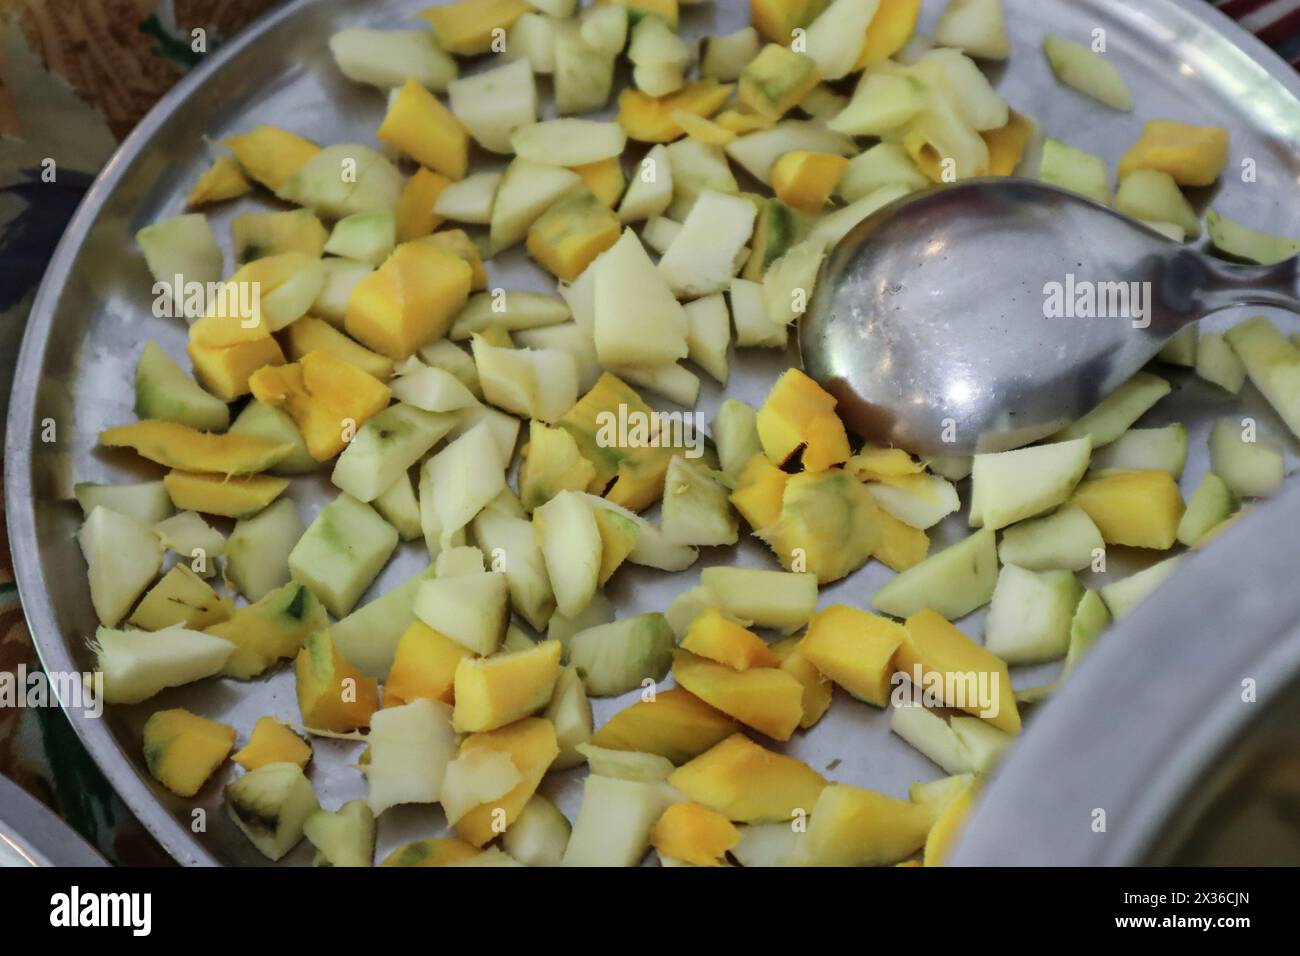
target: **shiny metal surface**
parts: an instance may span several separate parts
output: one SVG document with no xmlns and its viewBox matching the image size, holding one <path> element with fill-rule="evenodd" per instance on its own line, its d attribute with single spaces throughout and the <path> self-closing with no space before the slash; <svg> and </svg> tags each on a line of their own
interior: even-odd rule
<svg viewBox="0 0 1300 956">
<path fill-rule="evenodd" d="M 348 25 L 397 26 L 426 4 L 421 0 L 297 0 L 228 43 L 167 96 L 123 145 L 71 223 L 38 294 L 18 367 L 6 444 L 7 517 L 22 597 L 43 662 L 52 671 L 84 670 L 92 661 L 85 644 L 96 626 L 74 533 L 82 517 L 71 495 L 75 481 L 138 481 L 160 472 L 130 456 L 96 449 L 98 431 L 132 419 L 131 380 L 140 346 L 151 337 L 184 364 L 185 329 L 150 315 L 149 274 L 131 239 L 136 228 L 182 209 L 185 192 L 209 159 L 203 142 L 264 121 L 325 141 L 370 141 L 383 110 L 383 95 L 351 85 L 334 71 L 324 44 L 330 31 Z M 1038 117 L 1048 131 L 1115 161 L 1139 134 L 1143 119 L 1164 116 L 1225 125 L 1232 131 L 1234 160 L 1249 155 L 1258 166 L 1258 183 L 1225 182 L 1213 199 L 1223 214 L 1262 229 L 1300 235 L 1300 81 L 1287 66 L 1200 0 L 1150 0 L 1134 3 L 1075 0 L 1007 0 L 1014 55 L 994 79 L 1016 109 Z M 283 668 L 256 682 L 206 681 L 94 719 L 75 711 L 69 714 L 80 737 L 125 801 L 175 858 L 186 864 L 265 863 L 221 812 L 220 788 L 234 773 L 227 764 L 194 800 L 179 800 L 153 783 L 140 756 L 140 728 L 152 710 L 179 705 L 233 725 L 244 735 L 263 713 L 297 721 L 292 675 Z M 888 713 L 839 697 L 821 724 L 782 747 L 828 776 L 901 796 L 912 781 L 938 777 L 941 771 L 888 731 Z M 1038 48 L 1044 32 L 1086 37 L 1095 27 L 1107 28 L 1112 55 L 1138 96 L 1137 113 L 1120 116 L 1054 83 Z M 1204 442 L 1213 416 L 1239 412 L 1257 417 L 1262 431 L 1286 435 L 1276 417 L 1249 387 L 1236 401 L 1185 371 L 1161 367 L 1177 388 L 1142 424 L 1186 423 L 1192 450 L 1181 488 L 1189 496 L 1207 467 Z M 748 538 L 733 548 L 704 548 L 698 566 L 674 576 L 630 567 L 616 574 L 607 592 L 622 616 L 662 608 L 698 581 L 698 568 L 716 564 L 772 567 L 770 553 Z M 356 742 L 317 739 L 309 776 L 327 808 L 364 794 Z M 747 350 L 731 355 L 732 375 L 725 396 L 760 403 L 776 376 L 797 357 L 765 350 Z M 438 834 L 444 824 L 438 810 L 406 806 L 384 813 L 379 824 L 379 854 L 408 839 Z M 683 7 L 683 33 L 736 30 L 747 18 L 742 1 Z M 873 590 L 893 575 L 875 562 L 822 591 L 821 602 L 867 606 Z M 491 286 L 548 291 L 552 284 L 517 251 L 488 264 Z M 422 546 L 403 545 L 363 601 L 389 589 L 428 563 Z M 542 790 L 572 816 L 581 791 L 581 771 L 548 775 Z M 327 479 L 296 480 L 292 491 L 307 522 L 332 495 Z M 252 199 L 215 209 L 210 218 L 229 255 L 229 218 L 261 207 Z M 1109 574 L 1121 576 L 1148 564 L 1151 556 L 1114 549 Z M 968 533 L 960 513 L 932 530 L 935 549 Z M 711 420 L 725 393 L 705 378 L 697 410 Z M 1037 686 L 1055 675 L 1052 666 L 1015 670 L 1016 686 Z M 631 701 L 621 698 L 595 701 L 597 724 Z M 931 30 L 944 3 L 926 0 L 919 29 Z M 1216 330 L 1245 316 L 1240 312 L 1216 316 L 1205 325 Z M 1015 268 L 989 245 L 989 268 Z M 303 845 L 285 862 L 308 863 L 311 849 Z M 980 613 L 958 623 L 978 638 Z M 57 428 L 55 442 L 40 440 L 47 420 Z M 1300 331 L 1288 315 L 1276 317 L 1287 331 Z M 1127 624 L 1105 640 L 1123 645 Z M 195 809 L 204 811 L 205 829 L 196 829 Z M 1292 460 L 1300 447 L 1288 440 Z"/>
<path fill-rule="evenodd" d="M 1259 304 L 1299 311 L 1296 258 L 1268 267 L 1232 265 L 1166 238 L 1106 206 L 1054 186 L 1027 179 L 990 178 L 963 182 L 893 202 L 851 231 L 830 254 L 798 332 L 806 371 L 840 401 L 837 409 L 848 426 L 864 438 L 925 455 L 963 455 L 1014 448 L 1048 436 L 1088 412 L 1151 359 L 1180 328 L 1222 308 Z M 1075 301 L 1085 293 L 1094 297 L 1094 314 L 1076 314 Z M 989 267 L 989 248 L 1013 268 Z"/>
<path fill-rule="evenodd" d="M 103 867 L 109 865 L 80 836 L 48 809 L 7 778 L 0 775 L 0 867 L 65 866 Z"/>
</svg>

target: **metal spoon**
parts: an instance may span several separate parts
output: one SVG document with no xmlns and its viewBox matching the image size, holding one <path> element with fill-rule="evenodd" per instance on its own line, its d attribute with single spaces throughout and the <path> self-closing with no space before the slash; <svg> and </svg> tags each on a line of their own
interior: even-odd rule
<svg viewBox="0 0 1300 956">
<path fill-rule="evenodd" d="M 964 181 L 890 204 L 856 227 L 833 249 L 800 325 L 800 345 L 806 372 L 837 398 L 845 425 L 863 437 L 923 455 L 965 455 L 1017 447 L 1048 436 L 1085 414 L 1142 366 L 1183 326 L 1224 307 L 1254 304 L 1300 311 L 1297 257 L 1271 266 L 1232 265 L 1172 241 L 1139 222 L 1079 195 L 1032 180 L 993 178 Z"/>
</svg>

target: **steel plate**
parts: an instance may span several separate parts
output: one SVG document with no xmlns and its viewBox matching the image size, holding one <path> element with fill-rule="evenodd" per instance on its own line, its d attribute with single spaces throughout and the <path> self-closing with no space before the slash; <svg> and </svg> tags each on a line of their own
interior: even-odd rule
<svg viewBox="0 0 1300 956">
<path fill-rule="evenodd" d="M 332 67 L 325 42 L 331 31 L 350 25 L 399 26 L 427 4 L 414 0 L 356 3 L 340 0 L 296 0 L 233 39 L 165 97 L 119 150 L 89 193 L 60 245 L 36 299 L 19 362 L 6 445 L 7 515 L 22 597 L 44 664 L 53 671 L 86 670 L 92 663 L 86 645 L 96 626 L 75 533 L 81 517 L 72 495 L 74 482 L 144 480 L 160 472 L 126 455 L 96 449 L 100 429 L 132 420 L 132 375 L 140 347 L 150 337 L 184 363 L 185 328 L 150 315 L 150 277 L 131 237 L 139 227 L 182 210 L 185 193 L 210 158 L 205 142 L 262 122 L 286 127 L 321 142 L 369 141 L 383 112 L 383 96 L 348 82 Z M 1220 186 L 1193 197 L 1258 228 L 1300 235 L 1300 81 L 1282 61 L 1201 0 L 1146 0 L 1137 4 L 1091 0 L 1022 0 L 1007 3 L 1014 55 L 992 75 L 1013 107 L 1038 119 L 1048 132 L 1116 163 L 1149 118 L 1167 117 L 1226 126 L 1232 132 L 1232 163 Z M 151 711 L 179 704 L 247 731 L 261 714 L 297 720 L 291 673 L 284 669 L 259 682 L 207 681 L 95 719 L 71 712 L 76 731 L 126 802 L 177 861 L 188 864 L 265 862 L 218 809 L 228 764 L 194 801 L 179 801 L 152 782 L 140 758 L 140 726 Z M 840 696 L 824 721 L 786 748 L 831 778 L 901 795 L 912 780 L 935 778 L 941 771 L 888 731 L 888 715 Z M 1047 31 L 1086 41 L 1098 27 L 1106 31 L 1108 50 L 1136 95 L 1133 115 L 1116 114 L 1055 83 L 1038 47 Z M 1194 449 L 1182 485 L 1189 495 L 1206 468 L 1205 437 L 1212 417 L 1244 410 L 1281 437 L 1281 423 L 1250 388 L 1235 402 L 1181 370 L 1165 369 L 1177 390 L 1148 416 L 1147 424 L 1184 421 Z M 622 571 L 608 592 L 622 615 L 661 608 L 697 581 L 699 567 L 714 564 L 773 566 L 763 547 L 750 540 L 732 549 L 705 549 L 698 566 L 674 576 L 634 569 Z M 359 743 L 318 739 L 310 775 L 324 805 L 331 807 L 365 792 L 355 765 Z M 791 357 L 749 350 L 733 358 L 733 380 L 725 395 L 758 403 Z M 378 852 L 443 829 L 440 810 L 412 806 L 383 814 Z M 698 35 L 736 29 L 748 18 L 745 2 L 683 7 L 683 33 Z M 875 563 L 822 592 L 821 602 L 868 606 L 872 590 L 891 574 Z M 551 283 L 518 252 L 489 264 L 492 287 L 549 290 Z M 428 560 L 420 547 L 405 544 L 367 596 L 371 598 L 405 579 Z M 572 817 L 580 794 L 581 772 L 552 774 L 542 787 Z M 296 481 L 294 491 L 307 521 L 332 494 L 324 479 Z M 229 255 L 228 219 L 259 205 L 247 198 L 212 210 L 213 224 Z M 706 378 L 698 408 L 710 420 L 724 394 Z M 955 515 L 935 534 L 935 548 L 963 535 L 965 519 Z M 1124 574 L 1151 559 L 1115 553 L 1110 574 Z M 1050 680 L 1053 667 L 1016 673 L 1017 687 Z M 919 29 L 929 32 L 944 3 L 926 0 Z M 596 701 L 598 724 L 629 701 Z M 988 268 L 1016 268 L 989 249 Z M 194 832 L 194 807 L 207 810 L 203 832 Z M 1216 329 L 1242 317 L 1222 313 L 1207 324 Z M 311 857 L 304 843 L 286 861 L 302 863 Z M 1248 159 L 1257 175 L 1245 183 L 1238 171 Z M 57 429 L 54 442 L 41 441 L 47 421 Z M 978 636 L 979 614 L 961 624 Z"/>
</svg>

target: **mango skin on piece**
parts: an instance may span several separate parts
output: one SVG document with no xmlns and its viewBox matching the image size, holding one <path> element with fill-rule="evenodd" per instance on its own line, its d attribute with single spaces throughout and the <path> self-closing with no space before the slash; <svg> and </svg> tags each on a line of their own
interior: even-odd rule
<svg viewBox="0 0 1300 956">
<path fill-rule="evenodd" d="M 325 461 L 342 452 L 350 437 L 370 417 L 387 407 L 391 394 L 389 388 L 372 376 L 326 352 L 318 350 L 308 353 L 299 362 L 260 369 L 251 379 L 253 394 L 265 404 L 284 407 L 298 426 L 310 454 L 318 461 Z"/>
<path fill-rule="evenodd" d="M 430 92 L 413 79 L 409 79 L 392 99 L 376 135 L 378 139 L 394 147 L 417 162 L 453 180 L 463 179 L 468 170 L 469 134 L 457 118 Z"/>
<path fill-rule="evenodd" d="M 1206 186 L 1212 184 L 1226 167 L 1229 156 L 1229 134 L 1225 128 L 1196 126 L 1171 120 L 1154 120 L 1147 123 L 1140 138 L 1121 159 L 1118 168 L 1118 179 L 1122 180 L 1135 169 L 1151 169 L 1167 173 L 1181 186 Z"/>
<path fill-rule="evenodd" d="M 488 804 L 481 804 L 468 811 L 455 825 L 461 839 L 476 847 L 481 847 L 499 835 L 497 809 L 504 812 L 503 824 L 507 827 L 517 819 L 524 806 L 533 795 L 550 765 L 559 754 L 559 750 L 554 726 L 546 719 L 529 717 L 496 730 L 470 735 L 461 744 L 458 756 L 479 748 L 485 748 L 509 755 L 524 779 L 510 792 Z"/>
<path fill-rule="evenodd" d="M 343 659 L 335 647 L 326 629 L 309 636 L 295 661 L 296 688 L 300 711 L 305 725 L 313 729 L 340 732 L 346 732 L 369 726 L 371 716 L 378 707 L 378 688 L 375 679 L 365 677 Z"/>
<path fill-rule="evenodd" d="M 816 771 L 799 760 L 767 750 L 742 734 L 735 734 L 676 770 L 668 779 L 668 783 L 694 801 L 737 823 L 790 822 L 796 811 L 810 812 L 827 783 Z"/>
<path fill-rule="evenodd" d="M 223 142 L 231 150 L 243 170 L 248 176 L 275 192 L 295 173 L 320 152 L 320 147 L 298 135 L 276 127 L 262 125 L 247 133 L 232 135 Z"/>
<path fill-rule="evenodd" d="M 549 208 L 530 226 L 527 237 L 527 250 L 533 258 L 559 280 L 569 282 L 576 280 L 597 257 L 617 241 L 621 233 L 621 223 L 608 206 L 584 185 L 577 185 Z"/>
<path fill-rule="evenodd" d="M 354 288 L 348 302 L 344 323 L 347 333 L 368 348 L 395 360 L 405 360 L 421 347 L 445 335 L 454 317 L 466 303 L 471 290 L 473 271 L 469 262 L 426 242 L 414 242 L 400 245 L 378 269 L 361 279 Z"/>
<path fill-rule="evenodd" d="M 145 420 L 128 425 L 107 429 L 100 435 L 100 443 L 105 447 L 131 448 L 146 459 L 170 468 L 226 475 L 237 475 L 261 472 L 273 466 L 292 450 L 292 445 L 275 444 L 241 434 L 219 434 L 201 431 L 178 423 L 155 420 Z"/>
<path fill-rule="evenodd" d="M 240 477 L 228 477 L 223 475 L 172 470 L 163 479 L 164 487 L 174 507 L 182 511 L 190 510 L 217 516 L 236 518 L 248 517 L 262 510 L 286 490 L 289 484 L 289 479 L 266 475 L 252 475 Z"/>
<path fill-rule="evenodd" d="M 976 643 L 935 611 L 927 609 L 910 616 L 904 624 L 906 637 L 895 653 L 895 667 L 913 681 L 919 666 L 923 681 L 932 673 L 943 679 L 948 675 L 960 676 L 987 674 L 985 681 L 988 690 L 993 691 L 995 677 L 997 698 L 994 714 L 984 715 L 978 700 L 972 700 L 969 692 L 964 701 L 959 699 L 959 690 L 971 687 L 968 680 L 960 688 L 954 680 L 951 697 L 946 694 L 948 681 L 944 682 L 944 705 L 956 707 L 988 721 L 991 725 L 1011 735 L 1019 735 L 1021 724 L 1014 692 L 1006 663 Z"/>
<path fill-rule="evenodd" d="M 684 764 L 710 749 L 739 730 L 739 723 L 680 687 L 657 692 L 652 700 L 642 700 L 617 713 L 592 736 L 591 744 L 607 749 L 656 754 L 676 764 Z"/>
<path fill-rule="evenodd" d="M 805 472 L 822 471 L 835 464 L 847 461 L 851 454 L 846 431 L 835 411 L 836 400 L 799 369 L 791 368 L 781 375 L 758 412 L 756 426 L 764 452 L 772 462 L 783 465 L 802 448 L 801 463 Z"/>
<path fill-rule="evenodd" d="M 889 702 L 895 652 L 907 640 L 908 634 L 903 626 L 887 619 L 853 607 L 837 604 L 825 608 L 814 615 L 801 645 L 802 653 L 822 674 L 860 700 L 882 708 Z"/>
<path fill-rule="evenodd" d="M 740 832 L 725 816 L 695 803 L 687 802 L 674 804 L 667 809 L 653 827 L 650 837 L 651 845 L 663 856 L 697 866 L 726 866 L 725 854 L 740 841 Z"/>
<path fill-rule="evenodd" d="M 803 719 L 803 685 L 789 673 L 776 668 L 760 667 L 737 671 L 682 650 L 673 652 L 673 677 L 677 684 L 719 710 L 760 732 L 780 741 L 789 740 Z"/>
</svg>

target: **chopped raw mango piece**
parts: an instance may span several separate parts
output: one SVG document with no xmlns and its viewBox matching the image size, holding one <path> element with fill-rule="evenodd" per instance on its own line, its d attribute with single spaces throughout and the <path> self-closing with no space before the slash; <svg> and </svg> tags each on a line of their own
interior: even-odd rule
<svg viewBox="0 0 1300 956">
<path fill-rule="evenodd" d="M 471 751 L 483 748 L 508 755 L 523 778 L 519 784 L 498 799 L 473 807 L 458 820 L 456 827 L 458 835 L 470 844 L 481 847 L 499 834 L 499 826 L 509 827 L 518 817 L 535 792 L 543 776 L 559 753 L 555 729 L 548 720 L 529 717 L 494 731 L 469 735 L 461 745 L 459 752 L 461 756 Z"/>
<path fill-rule="evenodd" d="M 262 125 L 247 133 L 230 136 L 223 142 L 234 154 L 244 173 L 275 192 L 294 174 L 318 154 L 321 149 L 315 144 L 283 129 Z"/>
<path fill-rule="evenodd" d="M 172 503 L 177 509 L 233 518 L 246 518 L 262 510 L 286 490 L 289 484 L 288 479 L 266 475 L 253 475 L 238 477 L 228 477 L 218 474 L 172 470 L 163 478 L 163 484 Z"/>
<path fill-rule="evenodd" d="M 449 53 L 465 56 L 472 56 L 490 52 L 498 30 L 503 32 L 523 15 L 533 10 L 533 6 L 521 0 L 458 0 L 449 4 L 430 7 L 417 14 L 429 23 L 440 48 Z"/>
<path fill-rule="evenodd" d="M 1180 186 L 1208 186 L 1218 178 L 1228 162 L 1229 136 L 1227 129 L 1212 127 L 1202 127 L 1171 120 L 1154 120 L 1146 123 L 1141 137 L 1121 159 L 1118 168 L 1118 177 L 1122 180 L 1131 172 L 1138 169 L 1150 169 L 1169 173 Z"/>
<path fill-rule="evenodd" d="M 657 821 L 650 835 L 651 845 L 663 856 L 697 866 L 726 866 L 725 854 L 739 842 L 740 833 L 726 817 L 696 803 L 687 802 L 671 805 Z"/>
<path fill-rule="evenodd" d="M 781 516 L 782 504 L 786 486 L 791 476 L 775 465 L 761 452 L 751 457 L 738 476 L 730 497 L 731 502 L 753 529 L 758 530 L 774 525 Z"/>
<path fill-rule="evenodd" d="M 468 170 L 469 135 L 462 124 L 437 98 L 414 79 L 410 79 L 391 99 L 383 121 L 375 135 L 378 139 L 391 145 L 417 162 L 453 180 L 463 179 Z"/>
<path fill-rule="evenodd" d="M 242 168 L 237 160 L 230 156 L 219 156 L 213 163 L 198 179 L 188 195 L 186 205 L 190 208 L 239 197 L 250 191 L 252 187 L 244 175 Z"/>
<path fill-rule="evenodd" d="M 305 768 L 313 754 L 310 745 L 283 723 L 271 716 L 263 716 L 257 720 L 248 743 L 231 758 L 248 772 L 270 763 L 289 762 Z"/>
<path fill-rule="evenodd" d="M 434 208 L 440 194 L 452 182 L 447 177 L 422 166 L 407 180 L 396 210 L 396 239 L 398 243 L 406 243 L 430 235 L 443 221 L 443 217 L 434 212 Z"/>
<path fill-rule="evenodd" d="M 482 658 L 464 657 L 458 664 L 455 677 L 453 727 L 460 733 L 478 732 L 496 729 L 541 710 L 549 701 L 560 671 L 561 643 L 548 640 L 524 650 Z"/>
<path fill-rule="evenodd" d="M 827 783 L 817 772 L 799 760 L 769 751 L 741 734 L 734 734 L 676 770 L 668 783 L 694 801 L 736 822 L 750 823 L 771 822 L 789 823 L 797 812 L 809 813 Z"/>
<path fill-rule="evenodd" d="M 892 864 L 909 857 L 924 846 L 931 823 L 930 813 L 923 807 L 869 790 L 844 784 L 833 784 L 823 788 L 811 812 L 805 846 L 805 859 L 810 865 L 829 866 L 862 866 Z"/>
<path fill-rule="evenodd" d="M 474 658 L 473 652 L 420 621 L 416 620 L 402 634 L 397 644 L 392 665 L 384 684 L 384 706 L 398 706 L 420 698 L 455 703 L 454 684 L 457 668 L 462 660 Z"/>
<path fill-rule="evenodd" d="M 741 672 L 680 650 L 673 654 L 673 678 L 679 685 L 719 710 L 777 740 L 788 740 L 803 718 L 803 685 L 787 672 L 775 668 L 756 667 Z"/>
<path fill-rule="evenodd" d="M 1007 665 L 968 637 L 939 614 L 927 609 L 909 617 L 905 623 L 906 637 L 897 652 L 895 662 L 898 669 L 916 684 L 918 675 L 923 686 L 929 686 L 932 680 L 936 694 L 946 706 L 956 707 L 987 720 L 995 727 L 1012 735 L 1019 734 L 1021 724 Z"/>
<path fill-rule="evenodd" d="M 792 475 L 785 485 L 780 516 L 773 524 L 756 530 L 756 534 L 772 547 L 788 570 L 815 574 L 820 585 L 838 580 L 865 564 L 880 545 L 882 532 L 881 511 L 869 489 L 840 468 L 825 471 Z"/>
<path fill-rule="evenodd" d="M 263 367 L 285 364 L 285 357 L 277 341 L 272 336 L 224 347 L 202 347 L 191 342 L 187 349 L 197 380 L 210 392 L 225 402 L 230 402 L 251 392 L 250 379 L 254 373 Z"/>
<path fill-rule="evenodd" d="M 805 151 L 794 151 L 781 156 L 771 170 L 772 185 L 777 197 L 792 207 L 805 213 L 816 214 L 821 213 L 848 165 L 848 159 L 836 154 Z"/>
<path fill-rule="evenodd" d="M 258 400 L 268 405 L 284 408 L 295 421 L 312 456 L 318 461 L 329 460 L 345 448 L 349 439 L 364 422 L 387 406 L 391 394 L 389 388 L 367 373 L 325 351 L 318 350 L 307 354 L 299 362 L 260 369 L 251 379 L 252 391 Z"/>
<path fill-rule="evenodd" d="M 765 453 L 770 460 L 784 467 L 797 455 L 805 472 L 823 471 L 834 464 L 846 461 L 852 455 L 843 423 L 835 413 L 836 400 L 800 370 L 791 368 L 782 374 L 758 412 L 757 429 Z"/>
<path fill-rule="evenodd" d="M 692 621 L 686 636 L 681 643 L 682 648 L 691 653 L 739 671 L 745 671 L 753 667 L 776 667 L 779 663 L 777 657 L 757 635 L 721 614 L 717 609 L 708 608 Z"/>
<path fill-rule="evenodd" d="M 619 221 L 610 208 L 583 184 L 575 188 L 556 202 L 533 223 L 528 231 L 527 248 L 530 255 L 561 281 L 571 282 L 577 279 L 596 258 L 618 240 L 621 228 Z"/>
<path fill-rule="evenodd" d="M 773 120 L 778 119 L 800 102 L 822 80 L 817 65 L 813 58 L 776 43 L 765 45 L 756 58 L 746 65 L 740 75 L 737 96 L 740 103 L 754 112 Z"/>
<path fill-rule="evenodd" d="M 1075 492 L 1072 501 L 1089 515 L 1106 543 L 1167 550 L 1177 541 L 1176 531 L 1184 510 L 1184 505 L 1176 481 L 1166 471 L 1114 471 L 1085 480 Z"/>
<path fill-rule="evenodd" d="M 304 723 L 308 728 L 338 732 L 346 732 L 370 725 L 371 717 L 378 708 L 378 689 L 376 679 L 364 677 L 339 655 L 327 630 L 322 630 L 308 636 L 302 649 L 298 652 L 295 665 L 297 699 Z"/>
<path fill-rule="evenodd" d="M 148 719 L 143 729 L 144 760 L 152 776 L 171 791 L 182 797 L 193 797 L 231 752 L 235 737 L 234 728 L 200 717 L 186 710 L 178 708 L 156 712 Z"/>
<path fill-rule="evenodd" d="M 173 422 L 148 420 L 105 430 L 100 437 L 100 444 L 106 447 L 130 447 L 143 457 L 170 468 L 231 476 L 264 471 L 274 465 L 292 449 L 290 445 L 276 444 L 244 435 L 205 432 Z"/>
<path fill-rule="evenodd" d="M 625 89 L 619 96 L 618 121 L 631 139 L 651 143 L 668 143 L 684 135 L 685 131 L 672 116 L 680 111 L 708 118 L 717 112 L 726 101 L 734 88 L 734 84 L 721 84 L 711 79 L 700 79 L 669 95 L 655 99 L 636 89 Z"/>
<path fill-rule="evenodd" d="M 801 645 L 801 652 L 821 673 L 859 699 L 883 708 L 889 700 L 895 651 L 907 640 L 907 631 L 903 626 L 873 614 L 844 605 L 833 605 L 814 614 Z"/>
<path fill-rule="evenodd" d="M 346 331 L 364 345 L 395 360 L 407 359 L 418 349 L 445 335 L 454 317 L 466 303 L 472 286 L 472 266 L 463 259 L 423 242 L 414 242 L 398 246 L 380 267 L 356 284 L 349 300 L 345 320 Z"/>
<path fill-rule="evenodd" d="M 739 729 L 737 722 L 683 689 L 674 688 L 657 693 L 652 699 L 640 701 L 617 713 L 591 737 L 591 743 L 602 748 L 658 754 L 677 764 L 684 764 L 718 744 Z"/>
</svg>

